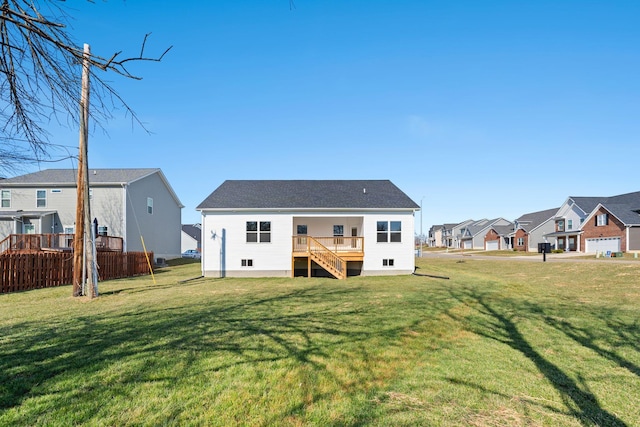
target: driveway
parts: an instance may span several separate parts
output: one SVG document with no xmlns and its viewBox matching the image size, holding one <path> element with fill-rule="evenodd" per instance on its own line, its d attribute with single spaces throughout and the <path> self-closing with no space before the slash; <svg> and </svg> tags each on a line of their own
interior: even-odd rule
<svg viewBox="0 0 640 427">
<path fill-rule="evenodd" d="M 443 251 L 441 252 L 423 252 L 422 258 L 458 259 L 494 260 L 509 260 L 518 261 L 543 262 L 543 254 L 520 256 L 509 256 L 483 255 L 483 252 L 449 252 Z M 638 263 L 640 266 L 640 261 L 636 260 L 614 259 L 597 259 L 593 254 L 591 258 L 586 258 L 584 253 L 569 252 L 567 253 L 556 253 L 546 254 L 546 262 L 600 262 L 631 263 Z"/>
</svg>

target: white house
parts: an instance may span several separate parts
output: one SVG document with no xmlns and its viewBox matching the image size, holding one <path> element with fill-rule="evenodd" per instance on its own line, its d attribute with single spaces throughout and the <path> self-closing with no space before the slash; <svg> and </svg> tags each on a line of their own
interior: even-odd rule
<svg viewBox="0 0 640 427">
<path fill-rule="evenodd" d="M 227 180 L 208 196 L 197 208 L 202 214 L 202 274 L 209 277 L 330 276 L 345 278 L 349 275 L 381 275 L 412 274 L 415 268 L 414 235 L 414 214 L 420 207 L 389 180 Z"/>
<path fill-rule="evenodd" d="M 182 224 L 181 241 L 181 251 L 184 252 L 188 250 L 201 250 L 201 224 Z"/>
<path fill-rule="evenodd" d="M 142 236 L 147 250 L 152 251 L 156 257 L 171 258 L 180 257 L 181 210 L 183 206 L 161 170 L 156 168 L 142 169 L 90 169 L 89 176 L 91 217 L 97 221 L 100 233 L 123 238 L 123 251 L 143 251 Z M 69 235 L 74 233 L 77 195 L 76 187 L 77 171 L 70 169 L 49 169 L 7 179 L 0 180 L 0 241 L 12 234 L 64 234 Z"/>
</svg>

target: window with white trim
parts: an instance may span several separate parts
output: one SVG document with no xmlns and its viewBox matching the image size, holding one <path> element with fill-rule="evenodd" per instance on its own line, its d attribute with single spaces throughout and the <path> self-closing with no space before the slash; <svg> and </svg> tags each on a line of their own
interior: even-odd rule
<svg viewBox="0 0 640 427">
<path fill-rule="evenodd" d="M 557 231 L 564 231 L 564 222 L 565 221 L 561 220 L 557 222 Z"/>
<path fill-rule="evenodd" d="M 523 237 L 519 237 L 517 240 L 517 246 L 524 246 L 524 239 Z"/>
<path fill-rule="evenodd" d="M 11 206 L 11 190 L 3 190 L 5 189 L 1 190 L 1 204 L 0 206 L 4 208 L 10 208 Z"/>
<path fill-rule="evenodd" d="M 401 242 L 401 221 L 377 221 L 377 242 L 381 243 L 384 242 Z"/>
<path fill-rule="evenodd" d="M 567 221 L 567 230 L 572 230 L 572 221 L 573 220 L 569 219 Z"/>
<path fill-rule="evenodd" d="M 47 194 L 46 190 L 36 190 L 36 207 L 41 208 L 45 208 L 47 205 Z"/>
<path fill-rule="evenodd" d="M 602 214 L 597 215 L 596 220 L 596 226 L 604 226 L 608 225 L 608 214 L 604 213 Z"/>
<path fill-rule="evenodd" d="M 147 199 L 147 213 L 149 214 L 153 214 L 153 198 L 149 197 Z"/>
<path fill-rule="evenodd" d="M 267 243 L 271 242 L 271 221 L 246 221 L 246 242 L 251 243 Z"/>
</svg>

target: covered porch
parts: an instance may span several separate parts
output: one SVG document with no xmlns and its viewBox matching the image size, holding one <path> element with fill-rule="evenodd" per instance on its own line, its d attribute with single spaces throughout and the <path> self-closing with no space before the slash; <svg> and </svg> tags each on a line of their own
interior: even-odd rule
<svg viewBox="0 0 640 427">
<path fill-rule="evenodd" d="M 364 257 L 363 219 L 360 215 L 353 217 L 294 217 L 293 223 L 292 250 L 292 276 L 304 276 L 309 277 L 327 275 L 344 280 L 347 276 L 360 274 Z"/>
<path fill-rule="evenodd" d="M 566 252 L 582 252 L 581 245 L 580 232 L 573 231 L 573 232 L 561 232 L 555 232 L 546 234 L 542 236 L 550 240 L 555 238 L 555 249 L 560 249 Z"/>
</svg>

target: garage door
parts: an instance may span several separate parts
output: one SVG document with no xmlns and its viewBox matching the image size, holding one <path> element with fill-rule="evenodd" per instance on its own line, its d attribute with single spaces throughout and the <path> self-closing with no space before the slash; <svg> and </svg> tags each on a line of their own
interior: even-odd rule
<svg viewBox="0 0 640 427">
<path fill-rule="evenodd" d="M 493 240 L 491 241 L 486 241 L 486 250 L 488 251 L 499 250 L 499 241 L 497 240 Z"/>
<path fill-rule="evenodd" d="M 610 237 L 608 238 L 596 238 L 586 239 L 586 245 L 585 252 L 588 253 L 606 252 L 608 251 L 615 252 L 619 252 L 621 248 L 621 241 L 620 237 Z"/>
<path fill-rule="evenodd" d="M 468 240 L 463 242 L 463 249 L 472 249 L 472 241 Z"/>
</svg>

